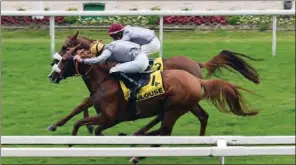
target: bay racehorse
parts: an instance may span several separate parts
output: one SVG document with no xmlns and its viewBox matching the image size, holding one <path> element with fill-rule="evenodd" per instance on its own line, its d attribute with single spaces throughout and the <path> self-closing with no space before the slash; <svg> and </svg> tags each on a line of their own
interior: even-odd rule
<svg viewBox="0 0 296 165">
<path fill-rule="evenodd" d="M 156 97 L 138 102 L 137 107 L 139 113 L 138 117 L 135 118 L 129 114 L 126 106 L 127 102 L 126 102 L 118 81 L 109 76 L 109 69 L 118 63 L 108 62 L 97 65 L 88 65 L 74 62 L 73 57 L 75 53 L 83 58 L 87 58 L 91 57 L 88 51 L 83 50 L 83 49 L 76 52 L 76 47 L 65 54 L 59 63 L 58 68 L 59 69 L 58 74 L 51 75 L 50 79 L 56 79 L 58 75 L 61 80 L 78 74 L 82 76 L 88 76 L 88 87 L 92 93 L 91 98 L 93 102 L 93 105 L 98 114 L 97 116 L 83 118 L 75 123 L 72 133 L 73 136 L 76 136 L 80 127 L 86 125 L 102 125 L 110 127 L 122 122 L 152 117 L 162 113 L 163 115 L 160 128 L 147 134 L 166 136 L 170 136 L 175 122 L 183 115 L 191 109 L 193 109 L 199 101 L 206 100 L 210 102 L 218 109 L 222 112 L 230 113 L 230 112 L 238 116 L 253 116 L 258 114 L 258 112 L 251 109 L 246 103 L 245 98 L 241 95 L 240 90 L 249 91 L 226 81 L 217 79 L 213 80 L 203 80 L 185 71 L 172 69 L 160 72 L 161 75 L 165 93 Z"/>
<path fill-rule="evenodd" d="M 189 58 L 182 56 L 176 56 L 169 58 L 164 58 L 163 61 L 164 66 L 164 70 L 177 69 L 184 70 L 197 77 L 202 78 L 201 68 L 206 68 L 208 72 L 208 76 L 210 76 L 221 68 L 225 68 L 230 70 L 230 68 L 234 69 L 240 73 L 246 78 L 258 85 L 260 81 L 257 71 L 253 67 L 240 57 L 244 57 L 255 61 L 262 60 L 260 59 L 256 59 L 243 54 L 233 52 L 224 50 L 207 62 L 202 63 L 194 61 Z M 69 36 L 62 46 L 58 54 L 55 54 L 55 57 L 51 65 L 56 64 L 62 57 L 66 52 L 67 49 L 76 45 L 80 43 L 80 48 L 89 49 L 90 44 L 94 41 L 85 37 L 78 37 L 79 31 L 77 31 L 75 35 Z M 91 97 L 87 97 L 68 115 L 59 121 L 49 127 L 49 130 L 54 131 L 56 130 L 58 126 L 62 126 L 74 116 L 84 111 L 84 117 L 89 117 L 88 108 L 94 105 L 92 103 Z M 199 120 L 201 124 L 200 133 L 201 136 L 205 134 L 207 124 L 208 116 L 207 112 L 198 104 L 191 111 Z M 135 135 L 142 134 L 147 131 L 155 125 L 161 120 L 157 116 L 155 119 L 143 128 L 138 131 L 133 134 Z M 58 76 L 54 76 L 55 79 L 51 78 L 52 82 L 58 83 L 63 77 Z M 106 128 L 104 127 L 98 127 L 95 134 L 98 135 Z M 93 126 L 87 125 L 89 132 L 93 132 Z M 82 76 L 82 78 L 86 84 L 86 77 Z"/>
</svg>

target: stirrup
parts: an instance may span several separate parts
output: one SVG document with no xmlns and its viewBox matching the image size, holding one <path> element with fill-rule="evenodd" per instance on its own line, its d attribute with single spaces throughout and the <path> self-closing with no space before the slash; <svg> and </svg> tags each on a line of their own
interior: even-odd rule
<svg viewBox="0 0 296 165">
<path fill-rule="evenodd" d="M 141 88 L 140 84 L 137 84 L 135 88 L 134 86 L 133 89 L 130 89 L 129 96 L 129 100 L 130 100 L 133 92 L 134 92 L 134 96 L 135 94 L 134 99 L 137 100 L 137 95 L 139 91 Z M 134 89 L 137 88 L 137 90 Z M 134 90 L 136 91 L 133 91 Z"/>
<path fill-rule="evenodd" d="M 128 101 L 129 99 L 129 102 L 132 98 L 132 94 L 131 96 L 132 92 L 131 90 L 129 93 Z M 137 97 L 137 95 L 136 93 L 133 99 L 135 99 L 136 101 Z"/>
</svg>

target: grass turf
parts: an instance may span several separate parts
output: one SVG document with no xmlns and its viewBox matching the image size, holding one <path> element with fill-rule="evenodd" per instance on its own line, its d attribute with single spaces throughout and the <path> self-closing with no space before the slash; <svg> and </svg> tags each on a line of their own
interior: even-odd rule
<svg viewBox="0 0 296 165">
<path fill-rule="evenodd" d="M 202 100 L 201 104 L 210 115 L 206 135 L 295 135 L 295 60 L 295 46 L 294 32 L 277 32 L 277 57 L 271 57 L 271 32 L 233 32 L 218 31 L 214 32 L 164 32 L 164 56 L 184 55 L 196 60 L 204 62 L 209 60 L 223 49 L 227 49 L 236 52 L 242 53 L 266 60 L 259 62 L 250 62 L 259 72 L 262 84 L 256 85 L 241 77 L 226 70 L 218 75 L 224 79 L 257 92 L 257 96 L 244 93 L 248 101 L 256 108 L 260 109 L 259 115 L 254 117 L 239 117 L 229 114 L 223 114 L 210 105 Z M 48 31 L 22 30 L 10 31 L 2 29 L 2 109 L 2 135 L 70 135 L 75 121 L 81 119 L 82 115 L 77 115 L 64 126 L 59 128 L 56 132 L 49 132 L 46 127 L 67 114 L 88 95 L 87 89 L 79 77 L 70 78 L 58 85 L 50 83 L 47 77 L 50 70 L 50 43 Z M 128 158 L 2 158 L 2 163 L 35 164 L 107 164 L 127 163 Z M 226 163 L 233 164 L 295 164 L 295 156 L 259 156 L 257 157 L 226 157 Z M 141 162 L 147 164 L 219 164 L 218 158 L 206 157 L 159 157 L 146 159 Z M 173 131 L 172 136 L 184 135 L 199 136 L 199 122 L 192 114 L 188 113 L 178 120 Z M 125 122 L 105 131 L 105 135 L 115 135 L 119 132 L 132 133 L 152 119 L 145 119 L 134 122 Z M 102 39 L 106 42 L 111 41 L 106 32 L 92 31 L 81 31 L 81 35 L 96 39 Z M 68 35 L 73 34 L 74 30 L 56 31 L 56 51 L 60 48 L 62 43 Z M 89 135 L 85 127 L 80 128 L 79 135 Z M 90 109 L 91 115 L 95 114 L 93 109 Z"/>
</svg>

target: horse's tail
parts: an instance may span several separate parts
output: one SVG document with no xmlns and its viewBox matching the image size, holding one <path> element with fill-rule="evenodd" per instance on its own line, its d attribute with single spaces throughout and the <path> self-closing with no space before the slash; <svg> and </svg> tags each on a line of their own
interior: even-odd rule
<svg viewBox="0 0 296 165">
<path fill-rule="evenodd" d="M 222 112 L 227 113 L 231 112 L 236 115 L 239 116 L 251 116 L 256 115 L 259 113 L 256 111 L 252 111 L 247 104 L 245 99 L 241 94 L 238 89 L 244 90 L 252 93 L 252 92 L 246 89 L 239 87 L 235 86 L 235 85 L 230 83 L 223 80 L 216 79 L 212 80 L 205 80 L 199 79 L 204 90 L 203 96 L 203 100 L 204 99 L 210 102 L 218 109 Z"/>
<path fill-rule="evenodd" d="M 214 57 L 209 61 L 204 63 L 199 63 L 200 67 L 202 68 L 206 68 L 208 72 L 208 76 L 211 76 L 216 70 L 220 70 L 220 68 L 224 68 L 229 70 L 232 71 L 229 67 L 230 67 L 239 72 L 246 78 L 255 83 L 255 84 L 259 84 L 260 83 L 259 76 L 255 68 L 254 68 L 243 59 L 240 57 L 244 57 L 254 61 L 261 61 L 265 59 L 256 59 L 243 54 L 233 52 L 226 50 L 222 50 L 219 54 Z"/>
</svg>

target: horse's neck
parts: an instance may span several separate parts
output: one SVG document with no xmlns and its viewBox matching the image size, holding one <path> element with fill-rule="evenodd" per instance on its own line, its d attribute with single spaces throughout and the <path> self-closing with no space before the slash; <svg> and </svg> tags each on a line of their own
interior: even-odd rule
<svg viewBox="0 0 296 165">
<path fill-rule="evenodd" d="M 89 80 L 88 76 L 82 76 L 82 78 L 90 93 L 92 93 L 93 92 L 91 88 L 90 80 Z"/>
<path fill-rule="evenodd" d="M 80 43 L 83 48 L 88 50 L 92 42 L 92 40 L 88 40 L 84 38 L 80 37 L 77 37 L 77 43 L 78 41 L 79 45 Z"/>
<path fill-rule="evenodd" d="M 107 87 L 105 82 L 112 78 L 109 75 L 108 70 L 106 70 L 100 66 L 98 65 L 93 65 L 91 70 L 89 72 L 87 76 L 88 76 L 88 80 L 86 85 L 89 85 L 90 90 L 91 93 L 95 92 L 98 88 L 106 89 Z"/>
</svg>

